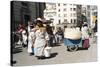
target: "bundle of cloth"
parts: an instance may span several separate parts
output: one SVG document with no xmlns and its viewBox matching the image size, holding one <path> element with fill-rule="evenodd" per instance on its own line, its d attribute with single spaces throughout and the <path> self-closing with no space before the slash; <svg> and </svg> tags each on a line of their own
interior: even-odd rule
<svg viewBox="0 0 100 67">
<path fill-rule="evenodd" d="M 81 31 L 75 28 L 66 28 L 64 34 L 64 38 L 73 39 L 80 39 L 82 36 Z"/>
</svg>

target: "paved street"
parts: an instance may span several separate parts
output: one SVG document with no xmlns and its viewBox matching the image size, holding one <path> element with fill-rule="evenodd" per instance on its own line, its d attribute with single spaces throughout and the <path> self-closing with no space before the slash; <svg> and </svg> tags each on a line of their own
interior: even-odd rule
<svg viewBox="0 0 100 67">
<path fill-rule="evenodd" d="M 97 44 L 96 43 L 92 43 L 92 39 L 91 41 L 90 48 L 87 50 L 79 50 L 75 52 L 70 52 L 66 50 L 66 48 L 63 43 L 57 46 L 54 46 L 52 49 L 51 54 L 52 52 L 52 57 L 48 59 L 38 60 L 37 60 L 36 56 L 35 58 L 33 54 L 33 56 L 29 56 L 29 54 L 27 52 L 27 48 L 23 48 L 22 52 L 21 52 L 14 54 L 13 53 L 14 60 L 18 61 L 17 62 L 17 63 L 13 65 L 15 66 L 25 66 L 34 65 L 38 65 L 53 64 L 58 64 L 69 63 L 84 62 L 90 62 L 97 61 Z"/>
</svg>

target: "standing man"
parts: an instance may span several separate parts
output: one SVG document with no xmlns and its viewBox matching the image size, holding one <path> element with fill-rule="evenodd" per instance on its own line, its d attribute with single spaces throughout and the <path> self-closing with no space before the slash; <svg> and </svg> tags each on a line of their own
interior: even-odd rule
<svg viewBox="0 0 100 67">
<path fill-rule="evenodd" d="M 49 38 L 48 45 L 51 46 L 53 46 L 53 41 L 54 37 L 52 27 L 49 25 L 47 25 L 46 28 L 47 34 L 48 32 Z"/>
</svg>

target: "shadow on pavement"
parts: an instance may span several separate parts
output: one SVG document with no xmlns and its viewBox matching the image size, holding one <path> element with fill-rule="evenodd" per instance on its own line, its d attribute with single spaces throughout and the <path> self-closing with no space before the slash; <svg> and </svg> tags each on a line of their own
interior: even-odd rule
<svg viewBox="0 0 100 67">
<path fill-rule="evenodd" d="M 90 44 L 88 48 L 83 48 L 81 47 L 77 49 L 79 50 L 88 50 L 88 49 L 90 46 Z"/>
<path fill-rule="evenodd" d="M 13 54 L 19 53 L 22 52 L 22 48 L 18 47 L 19 48 L 14 48 L 13 50 Z"/>
<path fill-rule="evenodd" d="M 90 44 L 89 47 L 85 48 L 81 47 L 77 47 L 79 48 L 75 51 L 85 50 L 88 50 L 90 48 Z M 68 48 L 67 51 L 72 52 L 74 51 L 70 51 Z"/>
<path fill-rule="evenodd" d="M 62 45 L 56 44 L 55 44 L 51 47 L 58 47 Z"/>
<path fill-rule="evenodd" d="M 83 50 L 88 50 L 88 48 L 78 48 L 78 50 L 76 51 Z"/>
<path fill-rule="evenodd" d="M 45 59 L 50 59 L 56 57 L 57 54 L 58 56 L 58 53 L 51 53 L 51 56 L 50 57 L 46 57 L 42 58 L 42 60 Z"/>
<path fill-rule="evenodd" d="M 58 56 L 58 53 L 52 53 L 50 57 L 48 57 L 48 59 L 51 58 L 56 57 L 57 54 Z"/>
</svg>

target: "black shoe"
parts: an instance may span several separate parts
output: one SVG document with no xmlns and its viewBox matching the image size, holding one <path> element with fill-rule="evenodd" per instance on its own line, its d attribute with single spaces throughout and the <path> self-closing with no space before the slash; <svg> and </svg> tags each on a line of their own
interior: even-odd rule
<svg viewBox="0 0 100 67">
<path fill-rule="evenodd" d="M 37 57 L 37 59 L 45 59 L 45 57 L 43 56 L 39 56 L 41 57 Z"/>
<path fill-rule="evenodd" d="M 37 57 L 37 59 L 42 59 L 39 57 Z"/>
<path fill-rule="evenodd" d="M 34 53 L 30 53 L 30 56 L 34 55 Z"/>
</svg>

